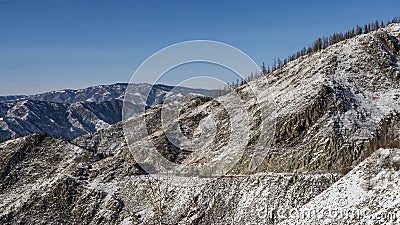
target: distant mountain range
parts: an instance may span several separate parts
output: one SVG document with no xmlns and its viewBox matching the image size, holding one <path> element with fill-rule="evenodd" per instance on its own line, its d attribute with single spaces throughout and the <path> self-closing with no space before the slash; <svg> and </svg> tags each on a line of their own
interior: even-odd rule
<svg viewBox="0 0 400 225">
<path fill-rule="evenodd" d="M 122 117 L 122 110 L 124 94 L 128 86 L 127 82 L 108 85 L 102 85 L 76 90 L 68 90 L 55 91 L 34 95 L 0 96 L 0 140 L 2 141 L 35 133 L 42 134 L 48 134 L 54 137 L 72 139 L 85 134 L 91 133 L 121 121 Z M 132 84 L 132 89 L 135 93 L 135 103 L 136 108 L 150 107 L 162 103 L 168 93 L 171 98 L 190 95 L 211 96 L 215 92 L 211 90 L 176 87 L 164 85 L 136 84 Z M 144 95 L 149 92 L 149 96 Z"/>
</svg>

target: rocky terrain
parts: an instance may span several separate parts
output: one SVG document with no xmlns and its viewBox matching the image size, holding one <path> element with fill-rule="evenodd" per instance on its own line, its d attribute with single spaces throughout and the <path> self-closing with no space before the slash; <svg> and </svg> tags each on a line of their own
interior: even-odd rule
<svg viewBox="0 0 400 225">
<path fill-rule="evenodd" d="M 92 133 L 100 129 L 105 128 L 122 120 L 122 110 L 124 94 L 128 84 L 116 84 L 112 85 L 104 85 L 91 87 L 79 90 L 68 90 L 56 91 L 30 96 L 0 96 L 0 141 L 2 141 L 35 133 L 40 134 L 48 134 L 54 137 L 70 139 L 70 140 L 85 134 Z M 196 89 L 181 87 L 174 88 L 170 86 L 160 85 L 136 84 L 132 87 L 135 100 L 132 105 L 138 108 L 146 106 L 147 108 L 161 103 L 167 94 L 173 98 L 178 98 L 184 95 L 193 95 L 212 96 L 214 91 L 208 90 Z M 151 89 L 152 89 L 148 97 L 143 95 Z"/>
<path fill-rule="evenodd" d="M 311 55 L 304 56 L 273 72 L 218 98 L 195 97 L 186 103 L 177 118 L 161 121 L 162 111 L 174 109 L 173 102 L 153 107 L 144 112 L 93 133 L 68 140 L 36 134 L 0 143 L 0 224 L 254 224 L 397 224 L 399 219 L 397 209 L 399 205 L 400 91 L 399 51 L 400 25 L 395 23 L 379 30 L 343 41 Z M 222 176 L 214 177 L 195 176 L 191 177 L 161 173 L 147 175 L 146 160 L 153 154 L 163 155 L 164 160 L 188 168 L 230 168 Z M 200 149 L 174 145 L 168 137 L 169 131 L 178 126 L 188 138 L 204 135 L 209 129 L 209 124 L 214 124 L 215 136 Z M 332 216 L 331 213 L 346 209 L 365 212 L 356 217 L 350 215 Z M 147 134 L 143 136 L 131 133 L 140 121 L 145 121 Z M 317 216 L 303 216 L 301 212 L 315 211 Z M 258 143 L 267 144 L 260 149 Z"/>
</svg>

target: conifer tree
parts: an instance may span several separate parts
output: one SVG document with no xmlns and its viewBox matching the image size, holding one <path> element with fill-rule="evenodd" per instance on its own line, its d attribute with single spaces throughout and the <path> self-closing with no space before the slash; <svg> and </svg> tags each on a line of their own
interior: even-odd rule
<svg viewBox="0 0 400 225">
<path fill-rule="evenodd" d="M 282 67 L 282 62 L 280 58 L 278 56 L 277 63 L 277 67 L 280 68 Z"/>
<path fill-rule="evenodd" d="M 262 71 L 262 75 L 266 75 L 267 74 L 267 70 L 264 62 L 263 61 L 261 69 Z"/>
</svg>

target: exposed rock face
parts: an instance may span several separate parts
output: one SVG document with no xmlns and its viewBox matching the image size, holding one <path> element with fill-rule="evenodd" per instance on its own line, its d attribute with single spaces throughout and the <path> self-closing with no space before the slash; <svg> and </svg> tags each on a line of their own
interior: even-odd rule
<svg viewBox="0 0 400 225">
<path fill-rule="evenodd" d="M 381 148 L 400 148 L 400 94 L 398 40 L 400 36 L 400 24 L 393 24 L 378 31 L 341 42 L 310 56 L 301 57 L 275 72 L 252 83 L 253 91 L 248 85 L 241 86 L 233 92 L 215 99 L 205 98 L 194 98 L 179 111 L 177 119 L 161 121 L 161 106 L 154 107 L 128 121 L 120 122 L 109 127 L 68 141 L 36 135 L 0 143 L 0 186 L 0 222 L 5 224 L 28 223 L 43 224 L 47 223 L 88 224 L 239 224 L 296 224 L 300 222 L 307 224 L 340 224 L 347 220 L 315 221 L 306 218 L 296 219 L 278 216 L 277 210 L 303 209 L 309 207 L 320 209 L 319 204 L 338 207 L 340 196 L 352 200 L 349 205 L 362 209 L 371 208 L 371 213 L 363 217 L 359 225 L 372 221 L 388 224 L 390 220 L 375 220 L 374 216 L 384 211 L 391 212 L 398 208 L 398 198 L 394 194 L 398 193 L 398 150 L 377 150 Z M 143 152 L 150 151 L 144 143 L 150 143 L 169 161 L 190 166 L 194 168 L 215 160 L 231 142 L 232 127 L 241 121 L 232 119 L 229 113 L 241 113 L 240 109 L 247 113 L 238 117 L 249 118 L 249 136 L 235 142 L 244 146 L 240 160 L 229 172 L 227 176 L 216 178 L 193 178 L 162 175 L 145 176 L 142 166 L 130 151 L 124 135 L 124 127 L 136 126 L 138 120 L 145 119 L 148 135 L 128 145 L 143 146 Z M 205 120 L 215 121 L 216 135 L 206 148 L 195 151 L 176 147 L 166 136 L 166 130 L 177 126 L 187 137 L 194 137 L 206 131 L 203 124 Z M 253 156 L 259 153 L 255 146 L 262 137 L 260 125 L 263 118 L 268 125 L 276 122 L 271 144 L 263 147 L 263 159 L 258 167 L 253 170 L 251 166 Z M 275 112 L 268 115 L 261 114 L 271 98 L 275 100 Z M 239 96 L 242 103 L 233 101 L 234 96 Z M 258 101 L 254 100 L 253 90 L 258 94 Z M 227 109 L 219 102 L 227 102 Z M 235 152 L 235 147 L 224 150 Z M 378 198 L 373 198 L 378 193 L 384 193 Z"/>
</svg>

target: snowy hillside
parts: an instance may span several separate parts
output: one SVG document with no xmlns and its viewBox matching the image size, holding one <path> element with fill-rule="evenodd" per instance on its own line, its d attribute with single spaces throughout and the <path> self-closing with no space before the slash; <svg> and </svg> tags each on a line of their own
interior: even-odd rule
<svg viewBox="0 0 400 225">
<path fill-rule="evenodd" d="M 99 129 L 105 128 L 120 121 L 122 117 L 121 115 L 122 101 L 118 100 L 106 101 L 98 103 L 94 102 L 82 102 L 70 104 L 56 103 L 31 100 L 23 100 L 15 102 L 0 103 L 1 112 L 0 116 L 1 138 L 3 140 L 27 135 L 35 133 L 40 134 L 48 134 L 55 137 L 71 139 L 85 134 L 92 133 Z"/>
<path fill-rule="evenodd" d="M 380 149 L 326 190 L 299 209 L 295 209 L 294 218 L 286 220 L 278 224 L 363 224 L 397 224 L 400 217 L 400 213 L 398 210 L 400 207 L 400 149 Z"/>
</svg>

